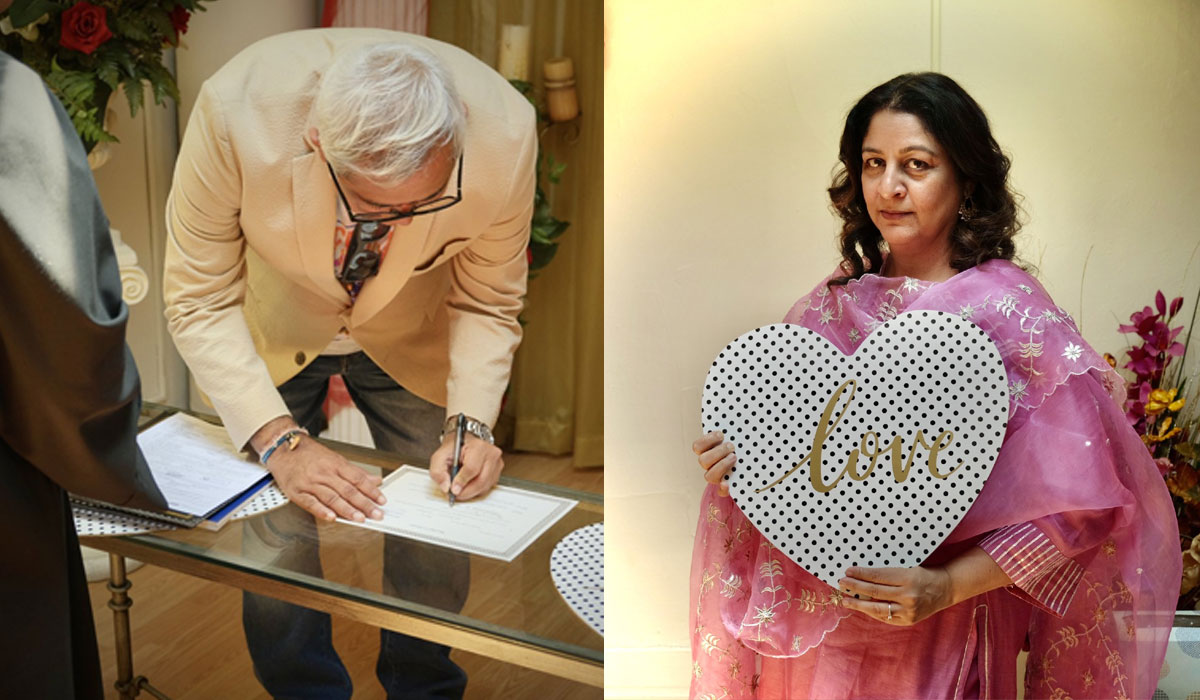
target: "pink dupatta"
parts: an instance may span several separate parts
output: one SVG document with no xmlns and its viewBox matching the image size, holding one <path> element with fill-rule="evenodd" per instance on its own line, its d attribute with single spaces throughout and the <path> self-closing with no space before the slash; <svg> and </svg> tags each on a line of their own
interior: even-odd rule
<svg viewBox="0 0 1200 700">
<path fill-rule="evenodd" d="M 878 697 L 1016 697 L 1016 652 L 1029 643 L 1026 697 L 1149 698 L 1155 689 L 1177 598 L 1181 566 L 1174 513 L 1166 487 L 1147 450 L 1126 421 L 1117 403 L 1124 394 L 1122 380 L 1080 336 L 1072 320 L 1031 276 L 1008 261 L 989 261 L 941 283 L 868 275 L 831 290 L 823 282 L 794 306 L 784 320 L 818 332 L 848 354 L 877 326 L 904 311 L 935 310 L 956 313 L 980 326 L 1000 348 L 1009 380 L 1011 420 L 992 476 L 967 514 L 927 563 L 943 562 L 1000 528 L 1030 524 L 1082 573 L 1055 594 L 1061 617 L 1050 608 L 1044 591 L 1011 586 L 965 601 L 911 627 L 892 627 L 840 607 L 840 593 L 813 577 L 769 544 L 734 505 L 711 485 L 704 494 L 692 565 L 693 698 Z"/>
</svg>

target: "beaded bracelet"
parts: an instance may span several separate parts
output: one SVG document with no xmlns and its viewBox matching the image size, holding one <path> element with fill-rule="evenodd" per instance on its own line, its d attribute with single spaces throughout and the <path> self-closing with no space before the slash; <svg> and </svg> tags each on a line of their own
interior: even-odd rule
<svg viewBox="0 0 1200 700">
<path fill-rule="evenodd" d="M 298 446 L 302 435 L 309 435 L 309 433 L 304 427 L 298 427 L 286 431 L 274 440 L 271 446 L 266 449 L 259 458 L 260 465 L 266 466 L 268 460 L 276 450 L 286 443 L 290 452 Z"/>
</svg>

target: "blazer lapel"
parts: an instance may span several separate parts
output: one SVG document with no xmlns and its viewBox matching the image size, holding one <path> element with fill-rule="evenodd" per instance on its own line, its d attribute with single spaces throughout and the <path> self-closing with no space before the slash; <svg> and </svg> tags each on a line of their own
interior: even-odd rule
<svg viewBox="0 0 1200 700">
<path fill-rule="evenodd" d="M 367 280 L 355 302 L 351 319 L 354 326 L 362 325 L 382 309 L 394 298 L 409 279 L 421 252 L 425 248 L 436 214 L 416 217 L 407 226 L 393 226 L 388 250 L 381 264 L 377 275 Z"/>
<path fill-rule="evenodd" d="M 315 289 L 344 307 L 350 304 L 349 295 L 336 279 L 333 268 L 333 235 L 336 222 L 336 192 L 324 161 L 314 150 L 292 160 L 292 188 L 293 212 L 299 252 L 307 275 L 313 281 Z"/>
</svg>

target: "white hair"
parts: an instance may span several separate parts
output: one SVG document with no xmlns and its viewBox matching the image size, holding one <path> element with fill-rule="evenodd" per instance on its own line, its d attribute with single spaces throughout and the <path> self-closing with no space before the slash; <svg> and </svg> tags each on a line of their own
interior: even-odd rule
<svg viewBox="0 0 1200 700">
<path fill-rule="evenodd" d="M 381 184 L 393 184 L 408 178 L 423 166 L 434 149 L 450 144 L 455 156 L 459 154 L 466 112 L 448 71 L 429 51 L 400 43 L 381 43 L 339 53 L 322 78 L 315 101 L 315 122 L 325 158 L 336 171 L 355 174 Z"/>
</svg>

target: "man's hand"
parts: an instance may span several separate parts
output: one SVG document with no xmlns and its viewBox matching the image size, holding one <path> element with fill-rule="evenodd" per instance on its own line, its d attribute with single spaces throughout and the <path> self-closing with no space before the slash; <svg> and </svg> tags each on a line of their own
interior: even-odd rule
<svg viewBox="0 0 1200 700">
<path fill-rule="evenodd" d="M 289 450 L 286 445 L 275 450 L 269 458 L 266 467 L 273 475 L 279 487 L 291 500 L 318 519 L 332 521 L 337 517 L 363 523 L 366 518 L 381 519 L 383 514 L 379 507 L 385 504 L 386 500 L 379 488 L 382 479 L 348 463 L 344 458 L 311 438 L 303 437 L 295 450 Z M 251 445 L 259 454 L 270 446 L 270 440 L 296 424 L 289 417 L 276 419 L 259 430 L 251 440 Z"/>
<path fill-rule="evenodd" d="M 457 477 L 450 484 L 450 472 L 454 456 L 455 432 L 448 432 L 441 445 L 430 458 L 430 476 L 445 494 L 452 490 L 457 500 L 467 500 L 487 493 L 497 484 L 503 465 L 502 453 L 500 449 L 470 433 L 465 434 L 461 457 L 461 465 Z"/>
</svg>

